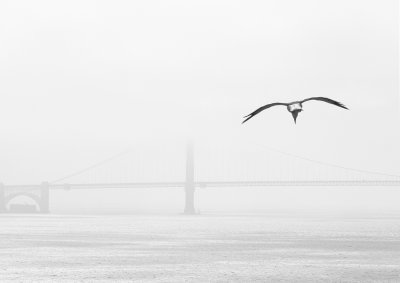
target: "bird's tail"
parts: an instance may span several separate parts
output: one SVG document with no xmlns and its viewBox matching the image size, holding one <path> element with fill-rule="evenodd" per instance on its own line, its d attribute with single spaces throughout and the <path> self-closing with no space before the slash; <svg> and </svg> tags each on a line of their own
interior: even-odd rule
<svg viewBox="0 0 400 283">
<path fill-rule="evenodd" d="M 292 114 L 295 124 L 296 124 L 297 119 L 299 111 L 298 113 L 298 111 L 294 111 L 290 113 Z"/>
</svg>

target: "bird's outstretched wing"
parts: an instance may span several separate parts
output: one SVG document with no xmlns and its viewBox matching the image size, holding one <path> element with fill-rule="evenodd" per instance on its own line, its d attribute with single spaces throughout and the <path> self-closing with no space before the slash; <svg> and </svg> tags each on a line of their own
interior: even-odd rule
<svg viewBox="0 0 400 283">
<path fill-rule="evenodd" d="M 345 105 L 337 101 L 333 100 L 329 98 L 321 97 L 312 97 L 310 98 L 304 99 L 304 100 L 300 102 L 303 103 L 307 101 L 314 100 L 326 102 L 337 106 L 346 109 L 348 109 Z"/>
<path fill-rule="evenodd" d="M 250 119 L 254 116 L 262 111 L 267 109 L 271 107 L 281 105 L 286 106 L 289 104 L 283 103 L 273 103 L 262 106 L 253 112 L 243 117 L 243 118 L 247 118 L 242 122 L 242 124 L 249 120 Z"/>
</svg>

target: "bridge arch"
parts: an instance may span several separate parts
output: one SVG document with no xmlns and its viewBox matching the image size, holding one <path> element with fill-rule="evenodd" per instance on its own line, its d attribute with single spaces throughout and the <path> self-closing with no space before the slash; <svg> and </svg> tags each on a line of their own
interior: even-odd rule
<svg viewBox="0 0 400 283">
<path fill-rule="evenodd" d="M 43 203 L 41 197 L 33 193 L 27 192 L 16 192 L 18 193 L 13 193 L 6 196 L 5 199 L 5 207 L 9 207 L 8 206 L 13 199 L 20 197 L 27 197 L 32 200 L 33 200 L 39 209 L 39 211 L 43 211 Z"/>
</svg>

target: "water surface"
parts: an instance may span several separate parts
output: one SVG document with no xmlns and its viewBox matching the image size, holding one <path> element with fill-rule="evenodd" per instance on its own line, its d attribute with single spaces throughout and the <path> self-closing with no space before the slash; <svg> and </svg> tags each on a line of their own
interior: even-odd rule
<svg viewBox="0 0 400 283">
<path fill-rule="evenodd" d="M 276 214 L 268 213 L 243 215 L 199 215 L 193 216 L 175 215 L 163 216 L 159 215 L 93 216 L 67 215 L 0 215 L 0 281 L 88 281 L 189 282 L 337 282 L 371 282 L 385 281 L 400 282 L 400 216 L 355 216 Z"/>
</svg>

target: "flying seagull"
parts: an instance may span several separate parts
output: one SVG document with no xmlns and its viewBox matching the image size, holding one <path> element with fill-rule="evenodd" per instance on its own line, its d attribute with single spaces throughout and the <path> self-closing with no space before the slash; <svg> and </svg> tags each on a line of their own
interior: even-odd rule
<svg viewBox="0 0 400 283">
<path fill-rule="evenodd" d="M 326 102 L 345 109 L 349 109 L 346 106 L 341 103 L 336 101 L 329 98 L 321 97 L 310 97 L 312 98 L 308 98 L 301 101 L 297 101 L 289 103 L 273 103 L 265 105 L 259 108 L 253 112 L 248 115 L 244 116 L 245 120 L 241 123 L 244 123 L 259 113 L 271 107 L 280 105 L 282 106 L 286 106 L 288 111 L 292 114 L 295 123 L 296 123 L 297 117 L 299 113 L 299 112 L 303 111 L 303 106 L 301 105 L 305 102 L 313 100 L 321 101 Z"/>
</svg>

